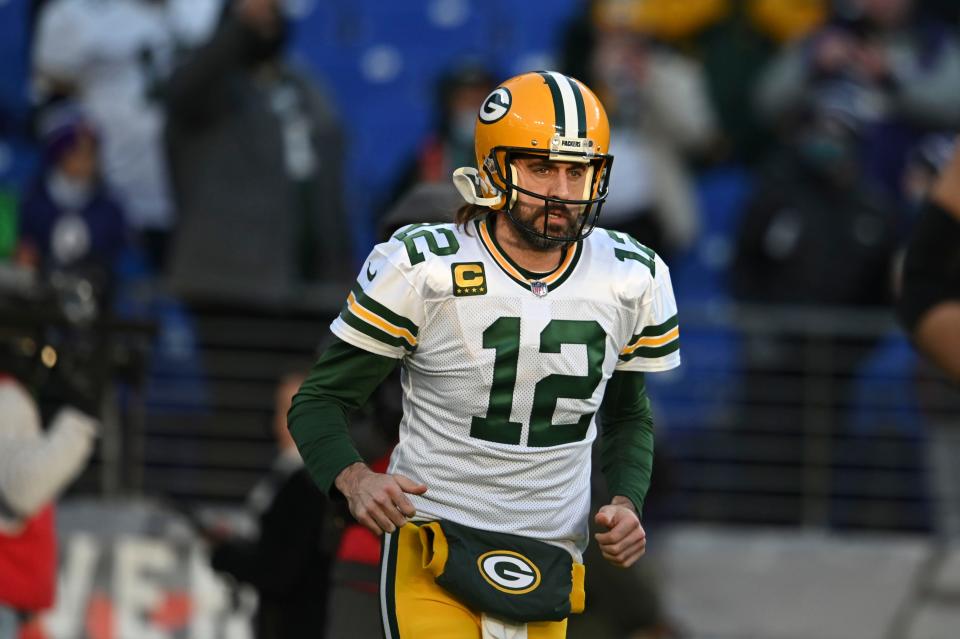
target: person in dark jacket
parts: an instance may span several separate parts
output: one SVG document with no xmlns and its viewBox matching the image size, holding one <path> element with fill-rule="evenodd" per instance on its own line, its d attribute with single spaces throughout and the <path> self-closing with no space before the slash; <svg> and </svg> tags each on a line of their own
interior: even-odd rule
<svg viewBox="0 0 960 639">
<path fill-rule="evenodd" d="M 216 527 L 204 532 L 212 544 L 211 564 L 215 570 L 229 574 L 239 581 L 252 585 L 258 593 L 259 602 L 255 620 L 255 638 L 260 639 L 296 639 L 324 636 L 330 560 L 335 541 L 328 537 L 332 532 L 328 502 L 309 477 L 285 424 L 285 416 L 292 397 L 305 377 L 301 373 L 284 377 L 277 388 L 273 430 L 278 446 L 278 454 L 268 475 L 255 486 L 248 497 L 248 509 L 259 522 L 259 533 L 252 538 L 231 534 L 227 529 Z"/>
<path fill-rule="evenodd" d="M 898 309 L 901 320 L 917 347 L 956 382 L 960 384 L 960 146 L 956 146 L 951 160 L 934 185 L 908 247 L 905 260 L 901 295 L 898 300 Z"/>
<path fill-rule="evenodd" d="M 955 543 L 960 537 L 960 475 L 957 462 L 960 458 L 960 428 L 955 415 L 943 407 L 956 405 L 957 397 L 956 389 L 960 382 L 960 147 L 955 146 L 952 157 L 933 184 L 933 188 L 923 203 L 921 213 L 905 255 L 901 288 L 897 303 L 899 317 L 915 347 L 945 374 L 953 385 L 929 385 L 932 389 L 924 394 L 931 407 L 926 425 L 926 446 L 929 467 L 927 473 L 934 517 L 934 529 L 941 541 Z"/>
<path fill-rule="evenodd" d="M 285 63 L 282 55 L 287 31 L 277 0 L 237 0 L 227 4 L 222 21 L 209 42 L 195 51 L 173 73 L 165 89 L 168 110 L 167 145 L 180 224 L 169 264 L 169 276 L 173 291 L 192 302 L 275 307 L 300 297 L 304 286 L 339 283 L 335 295 L 338 299 L 354 263 L 342 207 L 341 169 L 344 148 L 338 121 L 329 103 L 310 78 Z"/>
</svg>

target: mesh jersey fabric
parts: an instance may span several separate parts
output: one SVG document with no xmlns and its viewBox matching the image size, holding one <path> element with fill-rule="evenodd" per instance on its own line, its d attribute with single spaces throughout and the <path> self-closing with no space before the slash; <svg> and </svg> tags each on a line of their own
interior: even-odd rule
<svg viewBox="0 0 960 639">
<path fill-rule="evenodd" d="M 538 296 L 523 272 L 497 245 L 484 219 L 459 228 L 451 224 L 409 225 L 372 250 L 341 313 L 330 328 L 337 337 L 366 351 L 402 359 L 403 419 L 389 469 L 429 486 L 424 496 L 409 495 L 420 518 L 443 519 L 481 529 L 526 536 L 567 547 L 575 554 L 586 547 L 590 491 L 590 450 L 597 433 L 594 416 L 600 405 L 606 383 L 615 370 L 650 372 L 672 369 L 680 364 L 677 312 L 668 269 L 657 254 L 623 233 L 598 229 L 568 250 L 558 270 L 542 278 L 548 292 Z"/>
</svg>

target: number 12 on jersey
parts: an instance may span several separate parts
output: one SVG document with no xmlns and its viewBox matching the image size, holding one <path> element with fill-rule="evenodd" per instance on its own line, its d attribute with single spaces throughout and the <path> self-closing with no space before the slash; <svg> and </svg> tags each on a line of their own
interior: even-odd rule
<svg viewBox="0 0 960 639">
<path fill-rule="evenodd" d="M 585 438 L 593 413 L 585 413 L 573 424 L 553 424 L 552 419 L 559 398 L 590 399 L 601 381 L 606 335 L 599 323 L 592 321 L 554 319 L 550 321 L 540 334 L 539 353 L 559 355 L 563 344 L 581 344 L 586 347 L 587 361 L 587 375 L 549 374 L 535 385 L 533 405 L 529 422 L 528 447 L 554 446 L 581 440 Z M 486 417 L 473 416 L 471 426 L 470 436 L 488 441 L 515 445 L 521 443 L 522 423 L 510 421 L 517 375 L 520 346 L 520 317 L 502 317 L 493 322 L 483 333 L 483 348 L 495 350 L 494 371 Z"/>
</svg>

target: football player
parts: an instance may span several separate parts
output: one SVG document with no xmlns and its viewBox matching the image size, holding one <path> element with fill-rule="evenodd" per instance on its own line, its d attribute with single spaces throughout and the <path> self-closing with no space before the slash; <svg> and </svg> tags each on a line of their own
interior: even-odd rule
<svg viewBox="0 0 960 639">
<path fill-rule="evenodd" d="M 614 498 L 594 515 L 602 531 L 595 536 L 605 559 L 627 568 L 645 552 L 646 536 L 639 519 L 650 478 L 653 448 L 652 420 L 643 375 L 680 365 L 677 314 L 668 268 L 654 252 L 626 234 L 596 227 L 612 166 L 607 115 L 598 99 L 582 82 L 555 72 L 529 72 L 507 80 L 484 100 L 475 125 L 476 166 L 457 169 L 452 179 L 466 201 L 453 224 L 409 224 L 372 251 L 331 330 L 339 340 L 324 353 L 294 400 L 288 422 L 309 470 L 322 488 L 342 492 L 357 520 L 385 538 L 381 569 L 381 606 L 385 635 L 392 638 L 517 636 L 535 639 L 565 637 L 567 616 L 584 608 L 582 552 L 587 545 L 592 445 L 601 422 L 602 467 Z M 387 474 L 374 473 L 361 459 L 347 435 L 347 412 L 358 407 L 398 363 L 402 366 L 404 419 Z"/>
</svg>

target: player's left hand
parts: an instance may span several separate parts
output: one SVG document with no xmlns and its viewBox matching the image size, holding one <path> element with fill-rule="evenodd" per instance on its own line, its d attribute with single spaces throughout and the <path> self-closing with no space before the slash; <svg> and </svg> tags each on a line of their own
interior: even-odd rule
<svg viewBox="0 0 960 639">
<path fill-rule="evenodd" d="M 627 499 L 620 497 L 615 497 L 611 503 L 600 508 L 595 517 L 595 523 L 608 530 L 595 535 L 603 557 L 615 566 L 626 568 L 630 566 L 635 562 L 645 553 L 646 543 L 646 535 L 635 510 L 632 504 Z"/>
</svg>

